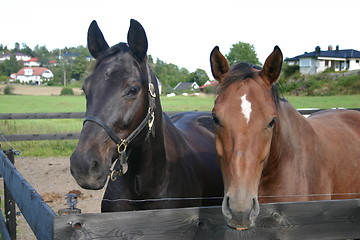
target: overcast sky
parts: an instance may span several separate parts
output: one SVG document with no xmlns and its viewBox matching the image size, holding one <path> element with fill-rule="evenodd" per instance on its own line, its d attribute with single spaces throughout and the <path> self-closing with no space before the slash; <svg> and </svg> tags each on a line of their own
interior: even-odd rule
<svg viewBox="0 0 360 240">
<path fill-rule="evenodd" d="M 280 47 L 285 57 L 292 57 L 307 52 L 314 51 L 316 46 L 320 46 L 322 50 L 326 50 L 329 44 L 334 47 L 339 44 L 340 49 L 353 49 L 360 50 L 360 0 L 246 0 L 183 0 L 179 1 L 163 0 L 130 0 L 126 1 L 116 0 L 51 0 L 3 0 L 0 4 L 0 43 L 14 49 L 15 42 L 25 43 L 33 49 L 35 45 L 46 46 L 48 50 L 67 47 L 86 46 L 86 36 L 88 27 L 92 20 L 96 20 L 110 46 L 120 42 L 126 42 L 127 33 L 131 18 L 138 20 L 143 26 L 147 34 L 149 45 L 148 54 L 152 55 L 154 59 L 158 58 L 168 63 L 173 63 L 190 71 L 195 71 L 197 67 L 203 69 L 211 76 L 209 60 L 210 52 L 217 44 L 224 55 L 228 53 L 232 45 L 240 41 L 253 44 L 259 60 L 263 63 L 276 44 Z"/>
</svg>

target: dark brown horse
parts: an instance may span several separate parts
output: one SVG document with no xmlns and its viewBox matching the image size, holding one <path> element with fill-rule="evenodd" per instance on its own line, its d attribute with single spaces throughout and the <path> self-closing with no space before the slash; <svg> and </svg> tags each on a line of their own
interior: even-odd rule
<svg viewBox="0 0 360 240">
<path fill-rule="evenodd" d="M 216 124 L 216 148 L 223 175 L 225 193 L 222 208 L 226 222 L 230 227 L 242 230 L 253 227 L 259 211 L 259 198 L 261 202 L 299 201 L 351 198 L 360 198 L 360 194 L 345 194 L 349 193 L 360 193 L 360 112 L 349 110 L 328 110 L 314 114 L 308 118 L 303 117 L 286 100 L 278 98 L 277 89 L 275 84 L 281 71 L 283 57 L 280 49 L 276 46 L 262 68 L 246 63 L 240 63 L 230 67 L 217 46 L 213 50 L 210 57 L 213 76 L 220 84 L 220 90 L 213 109 L 213 117 Z"/>
<path fill-rule="evenodd" d="M 102 203 L 102 211 L 118 211 L 163 208 L 170 208 L 209 205 L 220 205 L 223 194 L 223 187 L 221 173 L 216 161 L 214 126 L 210 113 L 192 112 L 179 114 L 170 118 L 162 111 L 158 89 L 158 81 L 147 62 L 147 38 L 143 28 L 136 20 L 131 20 L 128 35 L 128 44 L 120 43 L 110 48 L 106 42 L 96 22 L 91 23 L 88 33 L 88 47 L 92 55 L 96 60 L 96 65 L 93 72 L 86 80 L 83 86 L 87 102 L 85 119 L 79 142 L 70 159 L 71 163 L 71 173 L 79 185 L 87 189 L 100 189 L 104 187 L 107 181 L 112 164 L 115 169 L 111 175 L 114 181 L 109 181 Z"/>
</svg>

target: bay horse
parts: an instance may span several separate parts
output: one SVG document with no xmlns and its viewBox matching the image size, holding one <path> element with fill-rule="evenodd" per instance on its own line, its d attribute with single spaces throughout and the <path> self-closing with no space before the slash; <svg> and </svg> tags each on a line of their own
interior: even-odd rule
<svg viewBox="0 0 360 240">
<path fill-rule="evenodd" d="M 96 21 L 92 22 L 88 30 L 88 49 L 96 61 L 93 72 L 84 82 L 83 89 L 86 96 L 86 113 L 78 144 L 70 159 L 71 173 L 81 187 L 88 189 L 102 189 L 106 184 L 111 167 L 114 168 L 104 194 L 101 208 L 101 212 L 185 207 L 215 205 L 221 205 L 223 190 L 221 171 L 216 161 L 214 124 L 210 113 L 200 112 L 193 112 L 181 113 L 170 117 L 162 111 L 158 86 L 158 81 L 147 61 L 147 52 L 148 44 L 145 31 L 140 23 L 135 20 L 131 20 L 127 38 L 129 44 L 121 43 L 109 47 Z"/>
<path fill-rule="evenodd" d="M 230 67 L 226 59 L 220 52 L 218 46 L 213 49 L 210 56 L 211 67 L 214 78 L 219 82 L 220 88 L 212 112 L 215 124 L 216 148 L 224 183 L 224 197 L 222 205 L 222 210 L 226 223 L 232 228 L 243 230 L 253 227 L 259 212 L 259 202 L 280 202 L 356 198 L 360 198 L 360 112 L 352 110 L 327 110 L 316 113 L 307 118 L 304 117 L 285 100 L 280 98 L 276 84 L 282 68 L 283 57 L 280 49 L 277 45 L 265 61 L 263 68 L 247 63 L 239 63 Z"/>
</svg>

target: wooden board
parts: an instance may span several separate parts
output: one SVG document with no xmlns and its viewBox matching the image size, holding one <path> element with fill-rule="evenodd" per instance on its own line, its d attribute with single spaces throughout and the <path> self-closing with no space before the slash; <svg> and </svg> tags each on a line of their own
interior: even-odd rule
<svg viewBox="0 0 360 240">
<path fill-rule="evenodd" d="M 79 139 L 80 135 L 80 133 L 62 133 L 58 134 L 28 134 L 8 135 L 2 135 L 1 139 L 0 137 L 0 142 L 4 139 L 9 142 L 14 141 L 29 141 L 48 140 L 64 140 Z"/>
<path fill-rule="evenodd" d="M 6 224 L 4 217 L 3 218 L 3 214 L 0 210 L 0 226 L 1 240 L 11 240 L 11 238 L 8 230 Z"/>
<path fill-rule="evenodd" d="M 58 119 L 77 118 L 84 118 L 85 114 L 85 112 L 65 112 L 61 113 L 0 113 L 0 118 L 1 120 L 18 119 Z"/>
<path fill-rule="evenodd" d="M 112 213 L 71 215 L 59 217 L 55 217 L 54 239 L 148 239 L 190 239 L 219 240 L 224 239 L 228 240 L 239 239 L 337 239 L 360 238 L 360 199 L 353 200 L 306 202 L 267 204 L 262 204 L 259 218 L 257 220 L 255 228 L 245 231 L 236 231 L 226 226 L 221 211 L 221 207 L 191 208 L 179 209 L 139 211 Z"/>
</svg>

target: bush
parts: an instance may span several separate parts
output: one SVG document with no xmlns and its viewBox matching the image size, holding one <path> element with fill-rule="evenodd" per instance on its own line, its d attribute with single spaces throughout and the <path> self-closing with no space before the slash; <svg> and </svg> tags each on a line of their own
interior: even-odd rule
<svg viewBox="0 0 360 240">
<path fill-rule="evenodd" d="M 9 78 L 8 76 L 0 76 L 0 83 L 7 83 L 7 82 Z"/>
<path fill-rule="evenodd" d="M 7 85 L 4 89 L 4 94 L 7 95 L 13 95 L 14 93 L 14 87 L 9 85 Z"/>
<path fill-rule="evenodd" d="M 73 96 L 74 94 L 73 90 L 74 89 L 65 87 L 63 88 L 62 89 L 60 95 L 61 96 Z"/>
</svg>

